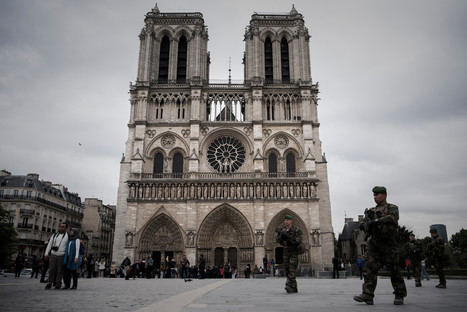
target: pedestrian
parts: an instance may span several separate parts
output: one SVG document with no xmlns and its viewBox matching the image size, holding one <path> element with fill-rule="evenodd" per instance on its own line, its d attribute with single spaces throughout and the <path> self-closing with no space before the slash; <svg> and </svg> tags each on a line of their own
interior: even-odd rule
<svg viewBox="0 0 467 312">
<path fill-rule="evenodd" d="M 263 263 L 264 273 L 267 274 L 268 272 L 268 260 L 266 254 L 263 258 Z"/>
<path fill-rule="evenodd" d="M 337 257 L 333 257 L 332 259 L 333 269 L 333 279 L 335 279 L 337 274 L 337 276 L 338 280 L 339 278 L 339 270 L 340 262 Z"/>
<path fill-rule="evenodd" d="M 181 275 L 184 279 L 186 281 L 191 281 L 189 274 L 189 271 L 190 263 L 186 255 L 184 255 L 182 256 L 181 265 Z"/>
<path fill-rule="evenodd" d="M 97 257 L 96 260 L 94 263 L 93 277 L 99 277 L 99 273 L 100 261 Z"/>
<path fill-rule="evenodd" d="M 153 277 L 154 261 L 153 262 L 152 256 L 149 256 L 146 261 L 145 263 L 146 273 L 146 278 L 148 278 L 148 279 Z"/>
<path fill-rule="evenodd" d="M 274 277 L 275 275 L 275 264 L 274 259 L 271 259 L 270 264 L 270 269 L 271 277 Z"/>
<path fill-rule="evenodd" d="M 244 272 L 245 278 L 250 278 L 251 272 L 251 268 L 250 264 L 247 264 L 245 269 Z"/>
<path fill-rule="evenodd" d="M 429 249 L 429 254 L 430 260 L 432 264 L 436 270 L 439 277 L 439 284 L 435 288 L 446 288 L 446 281 L 444 272 L 445 258 L 445 252 L 444 241 L 441 236 L 438 235 L 437 229 L 433 228 L 430 231 L 432 239 L 428 247 Z"/>
<path fill-rule="evenodd" d="M 88 260 L 87 267 L 87 273 L 88 271 L 87 277 L 89 278 L 93 277 L 94 274 L 93 274 L 95 266 L 95 260 L 92 254 L 90 254 L 90 256 Z"/>
<path fill-rule="evenodd" d="M 411 263 L 410 259 L 406 258 L 405 261 L 405 267 L 407 271 L 407 280 L 410 280 L 411 279 L 410 272 L 411 267 Z"/>
<path fill-rule="evenodd" d="M 15 278 L 20 278 L 20 275 L 22 270 L 24 266 L 24 261 L 23 254 L 21 253 L 19 253 L 16 258 L 15 261 Z"/>
<path fill-rule="evenodd" d="M 126 280 L 129 280 L 130 276 L 130 271 L 131 261 L 129 256 L 127 256 L 123 261 L 121 265 L 123 267 L 124 271 L 124 275 Z"/>
<path fill-rule="evenodd" d="M 205 270 L 206 264 L 205 259 L 203 255 L 204 254 L 201 254 L 200 259 L 199 269 L 199 273 L 200 279 L 204 279 L 206 275 Z"/>
<path fill-rule="evenodd" d="M 78 275 L 77 271 L 81 264 L 80 246 L 79 231 L 76 227 L 69 230 L 69 241 L 68 241 L 64 258 L 64 289 L 69 289 L 76 290 L 78 285 Z M 73 279 L 73 283 L 70 289 L 71 279 Z"/>
<path fill-rule="evenodd" d="M 302 241 L 302 237 L 303 233 L 299 228 L 293 225 L 292 215 L 284 215 L 284 227 L 280 227 L 276 229 L 277 234 L 276 241 L 282 245 L 284 249 L 283 253 L 284 261 L 284 267 L 285 273 L 287 277 L 285 289 L 287 293 L 297 293 L 298 289 L 296 279 L 296 273 L 298 265 L 298 257 L 299 253 L 298 248 Z"/>
<path fill-rule="evenodd" d="M 363 272 L 364 282 L 362 286 L 363 293 L 353 297 L 356 302 L 365 302 L 366 304 L 373 305 L 374 292 L 377 285 L 377 278 L 378 270 L 385 265 L 390 274 L 392 286 L 394 290 L 395 298 L 393 302 L 396 305 L 402 305 L 407 294 L 405 283 L 400 271 L 398 248 L 396 237 L 398 230 L 399 210 L 396 205 L 387 203 L 387 192 L 385 187 L 381 186 L 377 186 L 372 189 L 376 206 L 365 210 L 365 216 L 360 226 L 360 230 L 365 230 L 367 237 L 367 252 Z"/>
<path fill-rule="evenodd" d="M 41 276 L 40 283 L 45 283 L 47 282 L 45 278 L 47 272 L 49 267 L 49 262 L 48 258 L 46 261 L 45 257 L 45 253 L 42 258 L 42 265 Z M 46 241 L 46 246 L 44 247 L 47 247 L 47 243 Z"/>
<path fill-rule="evenodd" d="M 412 232 L 409 236 L 409 241 L 406 246 L 407 257 L 410 261 L 410 266 L 412 270 L 415 281 L 415 286 L 420 287 L 422 286 L 420 278 L 421 278 L 421 262 L 424 257 L 423 249 L 422 245 L 420 241 L 415 239 L 415 236 Z"/>
<path fill-rule="evenodd" d="M 360 279 L 364 278 L 363 277 L 363 269 L 365 262 L 362 256 L 360 255 L 357 260 L 357 265 L 359 272 Z"/>
<path fill-rule="evenodd" d="M 426 271 L 426 262 L 424 258 L 421 262 L 421 280 L 423 280 L 425 275 L 428 282 L 430 279 L 430 277 Z"/>
<path fill-rule="evenodd" d="M 102 257 L 98 264 L 98 277 L 102 277 L 102 278 L 104 277 L 105 265 L 105 259 L 103 258 Z"/>
<path fill-rule="evenodd" d="M 44 258 L 49 261 L 49 276 L 47 284 L 44 289 L 51 289 L 53 284 L 54 289 L 61 289 L 62 278 L 63 274 L 63 265 L 66 248 L 69 239 L 68 234 L 66 231 L 67 227 L 67 223 L 61 222 L 59 226 L 58 232 L 52 235 L 52 236 L 49 240 L 45 253 Z"/>
</svg>

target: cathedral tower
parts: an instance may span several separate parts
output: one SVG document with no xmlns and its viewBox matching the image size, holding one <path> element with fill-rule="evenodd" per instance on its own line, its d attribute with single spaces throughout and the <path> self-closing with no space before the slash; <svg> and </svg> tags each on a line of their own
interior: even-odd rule
<svg viewBox="0 0 467 312">
<path fill-rule="evenodd" d="M 318 270 L 327 265 L 334 254 L 326 160 L 322 153 L 317 114 L 318 87 L 311 79 L 309 47 L 310 37 L 302 16 L 294 8 L 286 14 L 254 13 L 245 32 L 244 80 L 242 84 L 214 84 L 209 81 L 208 33 L 201 13 L 163 13 L 156 7 L 145 17 L 145 26 L 141 33 L 137 81 L 130 85 L 131 114 L 125 152 L 121 162 L 113 259 L 121 262 L 125 256 L 130 256 L 132 261 L 152 255 L 157 265 L 163 265 L 167 258 L 179 262 L 184 253 L 194 265 L 203 254 L 208 265 L 220 266 L 229 263 L 242 271 L 247 264 L 262 266 L 263 256 L 282 264 L 282 247 L 275 242 L 275 229 L 283 224 L 283 216 L 288 213 L 294 217 L 294 224 L 302 229 L 307 250 L 300 258 L 302 268 Z"/>
</svg>

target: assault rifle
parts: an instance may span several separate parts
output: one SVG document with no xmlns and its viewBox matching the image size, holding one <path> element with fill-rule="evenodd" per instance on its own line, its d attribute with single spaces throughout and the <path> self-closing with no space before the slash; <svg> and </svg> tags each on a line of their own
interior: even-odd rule
<svg viewBox="0 0 467 312">
<path fill-rule="evenodd" d="M 374 227 L 377 225 L 378 219 L 382 216 L 381 213 L 370 208 L 366 208 L 364 212 L 364 222 L 360 224 L 360 229 L 364 231 L 365 232 L 365 236 L 364 241 L 367 241 L 373 231 Z"/>
</svg>

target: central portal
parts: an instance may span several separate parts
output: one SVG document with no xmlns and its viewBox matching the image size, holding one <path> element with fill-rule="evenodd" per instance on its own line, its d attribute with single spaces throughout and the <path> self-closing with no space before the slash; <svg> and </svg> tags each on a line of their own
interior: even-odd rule
<svg viewBox="0 0 467 312">
<path fill-rule="evenodd" d="M 197 245 L 199 254 L 203 254 L 206 259 L 206 265 L 214 265 L 220 267 L 230 263 L 231 267 L 237 268 L 240 273 L 243 266 L 254 263 L 254 247 L 253 232 L 247 220 L 241 212 L 229 205 L 225 204 L 217 208 L 207 215 L 200 227 Z"/>
</svg>

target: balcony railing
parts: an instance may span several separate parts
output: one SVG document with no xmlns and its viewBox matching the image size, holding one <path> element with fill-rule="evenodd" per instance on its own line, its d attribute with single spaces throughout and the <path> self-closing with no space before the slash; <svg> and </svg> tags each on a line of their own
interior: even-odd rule
<svg viewBox="0 0 467 312">
<path fill-rule="evenodd" d="M 244 172 L 224 173 L 204 172 L 196 173 L 197 172 L 186 173 L 132 173 L 130 180 L 150 180 L 154 179 L 169 180 L 205 180 L 209 181 L 218 180 L 244 180 L 285 179 L 313 179 L 317 180 L 315 171 L 310 171 L 306 172 Z"/>
<path fill-rule="evenodd" d="M 27 209 L 20 209 L 20 214 L 23 215 L 33 215 L 35 214 L 35 210 Z"/>
</svg>

